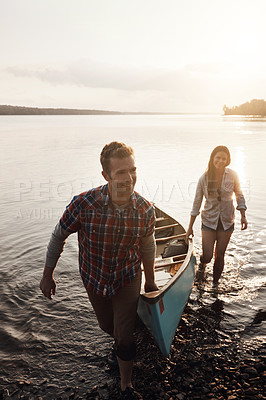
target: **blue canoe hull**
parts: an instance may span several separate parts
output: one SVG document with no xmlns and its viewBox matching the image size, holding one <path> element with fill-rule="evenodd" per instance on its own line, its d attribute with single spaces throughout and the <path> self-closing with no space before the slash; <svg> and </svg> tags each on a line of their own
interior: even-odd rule
<svg viewBox="0 0 266 400">
<path fill-rule="evenodd" d="M 186 305 L 192 289 L 195 277 L 195 270 L 196 260 L 193 254 L 193 244 L 191 239 L 189 245 L 187 255 L 181 267 L 174 277 L 170 277 L 169 281 L 162 289 L 157 292 L 153 292 L 155 296 L 148 296 L 141 293 L 138 305 L 138 315 L 151 333 L 158 345 L 163 355 L 168 357 L 173 339 L 184 309 Z"/>
</svg>

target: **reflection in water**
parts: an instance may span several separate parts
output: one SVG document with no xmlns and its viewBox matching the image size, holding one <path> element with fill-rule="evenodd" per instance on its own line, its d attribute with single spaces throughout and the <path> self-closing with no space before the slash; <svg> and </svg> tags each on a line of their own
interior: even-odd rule
<svg viewBox="0 0 266 400">
<path fill-rule="evenodd" d="M 252 325 L 256 325 L 261 323 L 261 322 L 266 320 L 266 309 L 265 311 L 261 310 L 259 310 L 256 314 L 251 324 Z"/>
<path fill-rule="evenodd" d="M 201 285 L 206 281 L 207 277 L 206 267 L 204 269 L 200 263 L 199 266 L 196 272 L 195 279 L 195 284 L 200 286 Z"/>
<path fill-rule="evenodd" d="M 196 336 L 204 347 L 208 347 L 214 345 L 219 347 L 222 345 L 221 340 L 227 339 L 231 336 L 224 332 L 221 324 L 226 314 L 224 310 L 224 301 L 219 298 L 219 292 L 217 288 L 212 286 L 209 282 L 209 277 L 207 271 L 204 269 L 197 270 L 195 286 L 194 286 L 190 301 L 190 306 L 194 310 L 196 317 L 193 328 L 195 330 Z"/>
<path fill-rule="evenodd" d="M 257 330 L 263 330 L 263 325 L 265 325 L 266 317 L 266 310 L 263 310 L 261 309 L 257 311 L 253 319 L 250 323 L 246 325 L 244 331 L 243 330 L 243 335 L 246 337 L 250 337 L 255 336 Z"/>
</svg>

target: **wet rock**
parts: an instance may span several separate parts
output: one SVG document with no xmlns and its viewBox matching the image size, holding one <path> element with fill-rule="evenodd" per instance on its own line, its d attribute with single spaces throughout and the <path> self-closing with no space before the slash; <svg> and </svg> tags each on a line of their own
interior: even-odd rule
<svg viewBox="0 0 266 400">
<path fill-rule="evenodd" d="M 13 397 L 20 392 L 20 389 L 16 388 L 11 392 L 10 393 L 10 397 Z"/>
<path fill-rule="evenodd" d="M 98 391 L 100 398 L 101 399 L 105 400 L 105 399 L 107 400 L 109 397 L 108 389 L 106 388 L 99 388 Z"/>
<path fill-rule="evenodd" d="M 10 394 L 8 389 L 4 388 L 1 394 L 2 399 L 4 400 L 10 398 Z"/>
<path fill-rule="evenodd" d="M 246 390 L 245 391 L 245 395 L 249 397 L 253 397 L 254 399 L 254 395 L 255 397 L 258 393 L 258 390 L 255 388 L 250 388 Z"/>
<path fill-rule="evenodd" d="M 245 373 L 244 373 L 240 375 L 243 380 L 245 381 L 249 379 L 249 374 Z"/>
<path fill-rule="evenodd" d="M 160 393 L 161 391 L 161 386 L 158 382 L 154 381 L 152 382 L 151 382 L 150 386 L 151 390 L 155 393 Z"/>
<path fill-rule="evenodd" d="M 257 375 L 258 373 L 259 372 L 255 369 L 257 368 L 251 367 L 247 368 L 243 371 L 246 373 L 250 375 Z"/>
</svg>

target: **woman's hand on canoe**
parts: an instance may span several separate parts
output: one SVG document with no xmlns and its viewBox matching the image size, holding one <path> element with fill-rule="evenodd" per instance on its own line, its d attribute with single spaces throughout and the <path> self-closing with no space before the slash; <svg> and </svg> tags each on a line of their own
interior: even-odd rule
<svg viewBox="0 0 266 400">
<path fill-rule="evenodd" d="M 185 239 L 188 244 L 189 237 L 192 236 L 193 237 L 194 236 L 193 229 L 192 228 L 188 228 L 188 230 L 187 230 Z"/>
</svg>

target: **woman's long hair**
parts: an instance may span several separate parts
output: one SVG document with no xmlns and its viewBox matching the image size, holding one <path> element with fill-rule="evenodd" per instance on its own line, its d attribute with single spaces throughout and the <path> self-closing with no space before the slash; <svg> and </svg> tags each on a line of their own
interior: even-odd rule
<svg viewBox="0 0 266 400">
<path fill-rule="evenodd" d="M 229 165 L 231 161 L 231 157 L 229 149 L 226 146 L 220 145 L 213 149 L 212 153 L 211 153 L 206 172 L 207 177 L 208 181 L 208 193 L 210 193 L 215 190 L 217 189 L 217 184 L 215 166 L 214 168 L 213 160 L 215 156 L 218 152 L 225 152 L 227 155 L 227 161 L 226 166 L 228 166 Z"/>
</svg>

